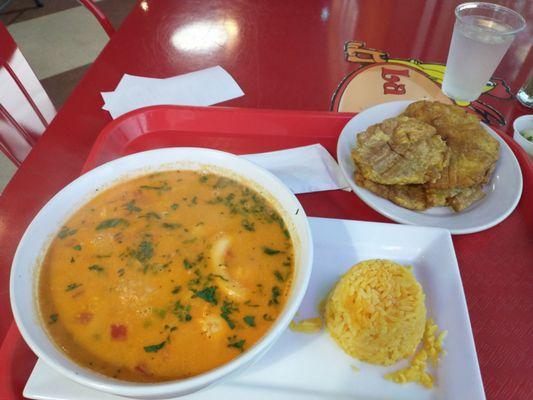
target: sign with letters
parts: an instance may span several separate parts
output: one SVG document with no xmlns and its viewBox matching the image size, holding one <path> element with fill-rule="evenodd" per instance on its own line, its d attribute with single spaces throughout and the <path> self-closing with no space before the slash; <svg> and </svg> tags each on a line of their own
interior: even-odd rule
<svg viewBox="0 0 533 400">
<path fill-rule="evenodd" d="M 434 100 L 450 104 L 454 102 L 443 94 L 440 87 L 446 68 L 445 64 L 425 62 L 414 59 L 398 59 L 390 57 L 388 53 L 367 47 L 364 42 L 353 41 L 345 43 L 344 54 L 346 61 L 358 64 L 358 68 L 346 75 L 339 84 L 332 97 L 330 110 L 344 112 L 359 112 L 374 105 L 396 100 Z M 473 102 L 457 102 L 460 106 L 469 107 L 476 111 L 484 122 L 496 125 L 505 125 L 505 121 L 501 113 L 492 106 L 479 99 Z M 492 78 L 485 86 L 484 93 L 501 100 L 513 99 L 513 97 L 507 84 L 502 79 Z"/>
</svg>

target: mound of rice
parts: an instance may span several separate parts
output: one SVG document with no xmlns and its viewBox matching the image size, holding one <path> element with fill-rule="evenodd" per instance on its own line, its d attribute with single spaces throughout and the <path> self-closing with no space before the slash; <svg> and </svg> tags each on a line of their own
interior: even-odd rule
<svg viewBox="0 0 533 400">
<path fill-rule="evenodd" d="M 423 336 L 426 319 L 425 296 L 421 286 L 416 280 L 410 269 L 391 261 L 377 259 L 362 262 L 352 267 L 338 282 L 328 297 L 325 310 L 326 325 L 331 335 L 346 353 L 365 362 L 381 365 L 390 365 L 414 353 Z"/>
</svg>

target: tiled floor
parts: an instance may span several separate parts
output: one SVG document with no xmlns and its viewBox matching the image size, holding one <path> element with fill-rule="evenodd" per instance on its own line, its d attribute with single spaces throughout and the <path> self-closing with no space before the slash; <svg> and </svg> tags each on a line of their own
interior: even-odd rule
<svg viewBox="0 0 533 400">
<path fill-rule="evenodd" d="M 75 0 L 43 0 L 44 7 L 36 7 L 34 0 L 13 0 L 0 15 L 0 21 L 6 25 L 56 107 L 60 108 L 108 40 L 105 33 L 92 15 Z M 117 29 L 137 1 L 134 0 L 101 0 L 96 3 Z M 0 152 L 0 194 L 17 168 Z"/>
<path fill-rule="evenodd" d="M 37 76 L 41 80 L 92 63 L 108 41 L 108 37 L 97 21 L 88 10 L 80 6 L 55 13 L 13 24 L 8 26 L 9 31 Z"/>
<path fill-rule="evenodd" d="M 58 109 L 65 103 L 71 92 L 84 75 L 91 64 L 88 64 L 50 77 L 42 80 L 41 83 L 56 107 Z"/>
<path fill-rule="evenodd" d="M 7 184 L 15 172 L 16 168 L 14 164 L 6 157 L 0 152 L 0 195 Z"/>
<path fill-rule="evenodd" d="M 13 0 L 6 9 L 4 9 L 0 15 L 0 22 L 7 26 L 14 23 L 36 18 L 55 13 L 79 6 L 79 3 L 75 0 L 43 0 L 44 7 L 35 7 L 35 0 Z M 118 28 L 124 19 L 136 2 L 136 0 L 96 0 L 97 5 L 103 12 L 111 22 L 115 28 Z"/>
</svg>

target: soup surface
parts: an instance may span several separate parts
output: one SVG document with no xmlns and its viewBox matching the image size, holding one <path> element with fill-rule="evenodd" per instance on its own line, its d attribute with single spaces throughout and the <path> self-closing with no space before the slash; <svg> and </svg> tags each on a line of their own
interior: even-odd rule
<svg viewBox="0 0 533 400">
<path fill-rule="evenodd" d="M 43 323 L 54 342 L 76 363 L 112 377 L 129 381 L 152 382 L 184 378 L 210 370 L 238 356 L 264 335 L 283 308 L 293 277 L 293 245 L 281 215 L 256 191 L 236 181 L 215 174 L 189 171 L 170 171 L 145 176 L 121 183 L 101 193 L 73 215 L 61 229 L 50 245 L 40 270 L 38 299 Z"/>
</svg>

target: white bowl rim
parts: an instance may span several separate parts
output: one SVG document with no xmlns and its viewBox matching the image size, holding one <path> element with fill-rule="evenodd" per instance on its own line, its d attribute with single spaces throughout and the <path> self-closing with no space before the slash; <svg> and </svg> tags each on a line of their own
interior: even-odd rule
<svg viewBox="0 0 533 400">
<path fill-rule="evenodd" d="M 525 114 L 516 118 L 513 122 L 513 129 L 514 131 L 518 131 L 517 123 L 522 123 L 522 122 L 530 120 L 532 123 L 533 121 L 533 114 Z"/>
<path fill-rule="evenodd" d="M 288 326 L 295 314 L 302 301 L 308 286 L 312 269 L 313 249 L 311 232 L 305 211 L 296 197 L 281 180 L 264 168 L 234 154 L 208 148 L 190 147 L 172 147 L 145 151 L 128 155 L 105 163 L 81 175 L 64 187 L 49 200 L 40 210 L 28 226 L 20 241 L 14 256 L 10 276 L 10 300 L 15 322 L 24 340 L 36 355 L 61 374 L 78 383 L 102 391 L 128 397 L 160 398 L 164 396 L 171 396 L 195 392 L 215 382 L 246 365 L 255 358 L 261 356 L 279 337 Z M 303 279 L 300 291 L 294 293 L 293 297 L 285 305 L 283 310 L 267 332 L 249 349 L 239 356 L 216 368 L 195 376 L 181 380 L 169 381 L 157 383 L 140 383 L 117 380 L 81 367 L 89 372 L 88 376 L 78 374 L 66 368 L 57 362 L 37 345 L 19 316 L 20 312 L 14 294 L 16 267 L 31 230 L 39 221 L 42 215 L 46 213 L 63 194 L 82 182 L 89 179 L 101 170 L 129 160 L 155 154 L 177 151 L 187 153 L 209 154 L 236 159 L 251 169 L 255 169 L 282 189 L 288 197 L 299 205 L 299 216 L 305 220 L 303 237 L 299 237 L 302 243 L 307 242 L 309 246 L 301 257 L 302 261 L 301 266 L 306 273 Z M 98 374 L 104 382 L 96 382 L 90 378 L 89 374 Z M 71 363 L 77 364 L 60 351 L 63 357 Z M 232 170 L 235 174 L 247 178 L 242 172 Z M 209 166 L 209 162 L 194 161 Z M 261 188 L 265 186 L 257 182 L 253 182 Z"/>
<path fill-rule="evenodd" d="M 519 117 L 514 120 L 513 125 L 513 139 L 529 156 L 533 156 L 533 143 L 524 137 L 520 132 L 521 128 L 516 125 L 529 123 L 533 129 L 533 114 L 527 114 Z"/>
</svg>

